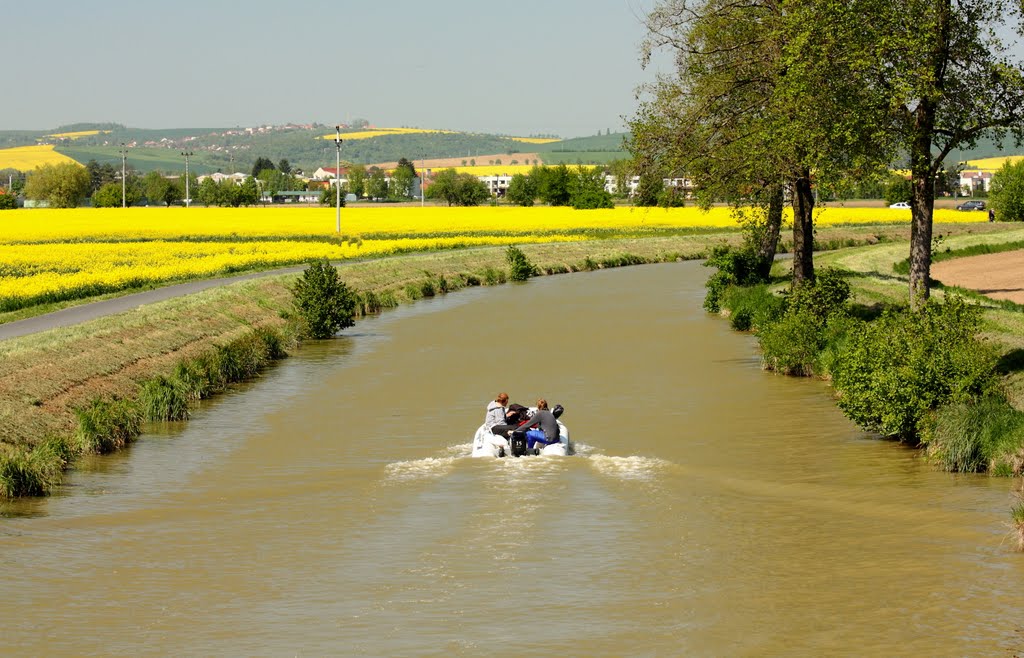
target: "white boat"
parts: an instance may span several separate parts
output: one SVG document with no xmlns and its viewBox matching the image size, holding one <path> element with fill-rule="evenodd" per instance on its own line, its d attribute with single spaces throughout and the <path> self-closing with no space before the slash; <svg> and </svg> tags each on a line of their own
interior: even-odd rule
<svg viewBox="0 0 1024 658">
<path fill-rule="evenodd" d="M 559 442 L 536 447 L 534 451 L 527 451 L 525 439 L 520 441 L 515 437 L 509 437 L 493 434 L 488 426 L 482 424 L 477 430 L 473 440 L 472 457 L 500 457 L 511 456 L 516 457 L 528 455 L 557 456 L 564 456 L 572 454 L 572 448 L 567 427 L 556 418 L 559 429 Z M 536 408 L 532 406 L 529 410 L 531 416 L 536 412 Z"/>
</svg>

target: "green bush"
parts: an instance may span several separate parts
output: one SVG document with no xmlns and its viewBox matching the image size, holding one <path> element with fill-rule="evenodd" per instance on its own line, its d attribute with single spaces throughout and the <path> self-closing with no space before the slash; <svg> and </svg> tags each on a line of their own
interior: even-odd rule
<svg viewBox="0 0 1024 658">
<path fill-rule="evenodd" d="M 846 315 L 847 305 L 851 292 L 850 284 L 845 280 L 840 272 L 832 268 L 824 268 L 817 273 L 813 282 L 806 282 L 798 286 L 789 293 L 787 300 L 787 308 L 795 313 L 807 313 L 815 317 L 822 324 L 826 323 L 831 316 L 838 314 Z"/>
<path fill-rule="evenodd" d="M 41 475 L 33 466 L 27 454 L 21 453 L 0 456 L 0 497 L 10 498 L 24 496 L 36 496 L 45 495 L 47 489 Z"/>
<path fill-rule="evenodd" d="M 509 280 L 513 281 L 524 281 L 533 276 L 538 275 L 538 270 L 518 247 L 511 245 L 507 247 L 505 256 L 510 268 Z"/>
<path fill-rule="evenodd" d="M 0 210 L 10 210 L 17 209 L 17 197 L 13 194 L 0 192 Z"/>
<path fill-rule="evenodd" d="M 731 324 L 738 330 L 751 330 L 758 331 L 769 323 L 777 321 L 785 313 L 786 303 L 784 298 L 772 293 L 766 283 L 752 286 L 730 286 L 721 294 L 721 306 L 731 312 Z M 737 315 L 749 317 L 749 326 L 745 329 L 740 329 L 735 326 Z M 739 320 L 741 324 L 747 321 Z"/>
<path fill-rule="evenodd" d="M 184 420 L 189 417 L 189 407 L 190 391 L 186 385 L 174 378 L 169 378 L 158 375 L 144 382 L 140 394 L 139 402 L 143 418 L 148 421 L 173 421 Z"/>
<path fill-rule="evenodd" d="M 81 452 L 89 454 L 106 454 L 122 448 L 137 437 L 140 431 L 141 415 L 139 408 L 135 403 L 125 400 L 108 401 L 99 399 L 94 399 L 84 407 L 76 410 L 78 425 L 75 435 L 75 439 Z"/>
<path fill-rule="evenodd" d="M 988 397 L 977 403 L 965 402 L 941 406 L 926 424 L 926 431 L 922 434 L 928 441 L 928 454 L 939 461 L 945 470 L 955 472 L 975 472 L 990 471 L 996 475 L 1020 475 L 1019 453 L 1024 446 L 1024 413 L 1013 409 L 1003 397 Z"/>
<path fill-rule="evenodd" d="M 353 326 L 357 296 L 339 277 L 337 270 L 325 259 L 313 263 L 304 272 L 302 278 L 298 279 L 293 287 L 294 303 L 298 313 L 305 321 L 308 327 L 310 336 L 317 339 L 329 338 L 342 329 Z"/>
<path fill-rule="evenodd" d="M 710 276 L 706 284 L 707 290 L 703 306 L 708 312 L 716 313 L 721 310 L 721 297 L 730 286 L 745 286 L 757 283 L 763 283 L 757 273 L 757 256 L 752 247 L 746 247 L 739 249 L 733 249 L 728 246 L 717 246 L 713 248 L 712 255 L 704 262 L 704 266 L 717 268 L 718 271 Z"/>
<path fill-rule="evenodd" d="M 992 348 L 975 337 L 980 324 L 980 309 L 952 296 L 944 303 L 929 302 L 921 311 L 889 311 L 871 323 L 858 323 L 849 331 L 846 346 L 833 365 L 833 385 L 839 397 L 838 404 L 845 414 L 864 429 L 902 440 L 916 439 L 927 413 L 946 404 L 963 403 L 976 400 L 993 391 L 996 385 L 996 354 Z"/>
<path fill-rule="evenodd" d="M 778 306 L 774 307 L 775 315 L 768 315 L 760 321 L 758 333 L 763 356 L 762 367 L 789 375 L 808 376 L 824 374 L 826 369 L 822 364 L 822 355 L 830 351 L 830 346 L 841 337 L 849 325 L 846 323 L 850 286 L 836 270 L 823 269 L 813 281 L 801 284 L 788 293 L 781 305 L 785 312 L 778 315 Z"/>
</svg>

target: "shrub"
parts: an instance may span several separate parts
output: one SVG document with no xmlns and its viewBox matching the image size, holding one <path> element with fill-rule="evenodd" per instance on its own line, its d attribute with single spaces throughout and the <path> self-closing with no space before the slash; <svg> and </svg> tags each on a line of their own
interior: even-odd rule
<svg viewBox="0 0 1024 658">
<path fill-rule="evenodd" d="M 507 247 L 505 256 L 510 268 L 510 280 L 515 281 L 524 281 L 531 277 L 538 274 L 537 268 L 532 264 L 521 250 L 513 245 Z"/>
<path fill-rule="evenodd" d="M 945 404 L 963 403 L 979 399 L 995 389 L 995 351 L 975 337 L 980 323 L 980 309 L 952 296 L 944 303 L 929 302 L 921 311 L 889 311 L 872 323 L 859 323 L 849 332 L 846 347 L 833 365 L 833 385 L 839 397 L 838 404 L 845 414 L 864 429 L 902 440 L 916 438 L 927 413 Z"/>
<path fill-rule="evenodd" d="M 1024 551 L 1024 495 L 1017 493 L 1017 501 L 1011 509 L 1012 531 L 1016 536 L 1017 542 L 1017 551 Z"/>
<path fill-rule="evenodd" d="M 505 283 L 506 279 L 506 275 L 504 271 L 496 269 L 487 265 L 482 272 L 484 285 L 496 285 Z"/>
<path fill-rule="evenodd" d="M 33 467 L 27 454 L 19 452 L 14 454 L 0 456 L 0 497 L 10 498 L 24 496 L 34 496 L 45 495 L 47 489 L 40 473 Z"/>
<path fill-rule="evenodd" d="M 712 255 L 703 264 L 708 267 L 715 267 L 719 270 L 710 276 L 706 284 L 707 292 L 703 306 L 708 312 L 716 313 L 721 310 L 721 298 L 724 292 L 731 286 L 744 286 L 762 282 L 757 273 L 757 265 L 758 261 L 755 251 L 750 247 L 745 247 L 741 249 L 733 249 L 728 246 L 717 246 L 713 248 Z"/>
<path fill-rule="evenodd" d="M 977 403 L 966 402 L 941 406 L 927 424 L 927 431 L 923 433 L 928 442 L 928 454 L 939 461 L 945 470 L 956 472 L 974 472 L 989 471 L 994 474 L 1007 475 L 1020 474 L 1021 465 L 1014 459 L 1024 445 L 1024 413 L 1013 409 L 1003 397 L 988 397 Z"/>
<path fill-rule="evenodd" d="M 0 192 L 0 210 L 12 210 L 17 208 L 17 197 L 13 194 Z"/>
<path fill-rule="evenodd" d="M 329 338 L 342 329 L 353 326 L 357 296 L 339 277 L 337 270 L 325 258 L 311 264 L 293 286 L 294 303 L 298 313 L 305 321 L 308 327 L 310 336 L 317 339 Z"/>
<path fill-rule="evenodd" d="M 137 405 L 127 400 L 105 401 L 97 398 L 88 403 L 85 407 L 76 410 L 78 426 L 74 436 L 81 452 L 89 454 L 106 454 L 124 447 L 136 437 L 140 430 L 141 415 Z"/>
<path fill-rule="evenodd" d="M 143 418 L 148 421 L 172 421 L 185 420 L 190 416 L 188 406 L 190 393 L 186 385 L 174 378 L 169 378 L 159 375 L 148 380 L 143 384 L 140 394 L 139 402 Z"/>
<path fill-rule="evenodd" d="M 784 298 L 772 293 L 766 284 L 750 286 L 730 286 L 723 293 L 721 297 L 721 306 L 731 311 L 730 321 L 734 328 L 743 331 L 752 329 L 756 331 L 782 317 L 786 307 L 786 302 Z M 749 325 L 746 330 L 735 327 L 737 315 L 749 317 Z M 740 323 L 746 322 L 740 319 Z"/>
<path fill-rule="evenodd" d="M 831 316 L 838 314 L 845 314 L 851 291 L 849 283 L 845 280 L 840 272 L 832 268 L 824 268 L 818 272 L 813 282 L 806 282 L 798 286 L 789 293 L 787 307 L 797 313 L 806 312 L 818 319 L 822 324 L 826 323 Z"/>
</svg>

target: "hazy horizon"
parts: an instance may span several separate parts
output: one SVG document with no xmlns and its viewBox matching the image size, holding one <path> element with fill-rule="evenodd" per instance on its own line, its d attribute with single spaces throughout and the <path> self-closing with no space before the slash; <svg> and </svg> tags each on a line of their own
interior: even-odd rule
<svg viewBox="0 0 1024 658">
<path fill-rule="evenodd" d="M 644 34 L 641 19 L 654 0 L 562 0 L 557 3 L 528 0 L 509 6 L 450 0 L 443 6 L 400 0 L 379 4 L 312 0 L 296 9 L 282 9 L 265 0 L 255 0 L 241 7 L 223 2 L 204 3 L 193 0 L 159 6 L 116 0 L 89 5 L 60 0 L 48 4 L 20 3 L 4 9 L 8 32 L 0 44 L 0 54 L 8 64 L 8 90 L 15 90 L 0 108 L 0 130 L 47 130 L 74 123 L 117 123 L 133 128 L 221 128 L 314 123 L 332 125 L 362 117 L 377 126 L 409 126 L 511 135 L 556 134 L 566 138 L 621 131 L 636 107 L 635 88 L 653 75 L 639 64 L 639 44 Z"/>
</svg>

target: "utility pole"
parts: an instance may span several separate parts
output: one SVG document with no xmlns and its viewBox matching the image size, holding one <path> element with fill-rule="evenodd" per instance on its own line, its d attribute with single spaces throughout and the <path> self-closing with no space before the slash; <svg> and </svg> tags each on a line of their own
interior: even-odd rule
<svg viewBox="0 0 1024 658">
<path fill-rule="evenodd" d="M 340 154 L 341 146 L 343 141 L 340 136 L 340 125 L 336 125 L 336 137 L 335 141 L 337 154 L 336 163 L 335 181 L 336 191 L 336 230 L 340 236 L 341 221 L 340 223 L 341 216 L 340 212 L 341 204 L 340 175 Z"/>
<path fill-rule="evenodd" d="M 185 157 L 185 204 L 188 208 L 190 204 L 189 175 L 188 161 L 189 157 L 194 155 L 194 153 L 190 151 L 184 151 L 180 154 Z"/>
<path fill-rule="evenodd" d="M 125 143 L 121 143 L 120 153 L 122 158 L 122 208 L 126 208 L 126 147 Z"/>
</svg>

